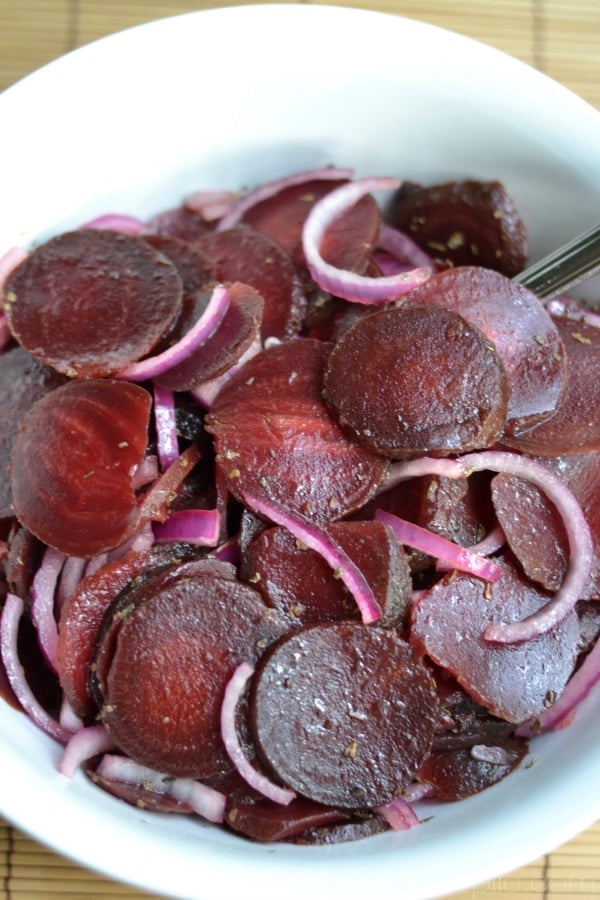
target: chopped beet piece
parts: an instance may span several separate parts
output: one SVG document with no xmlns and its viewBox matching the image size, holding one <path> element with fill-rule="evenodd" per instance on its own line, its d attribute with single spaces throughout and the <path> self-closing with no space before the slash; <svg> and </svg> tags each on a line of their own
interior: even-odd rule
<svg viewBox="0 0 600 900">
<path fill-rule="evenodd" d="M 554 413 L 566 387 L 566 363 L 563 345 L 558 329 L 536 296 L 527 289 L 496 272 L 473 266 L 442 271 L 409 293 L 404 303 L 411 306 L 431 304 L 454 310 L 480 329 L 493 344 L 505 368 L 510 391 L 505 432 L 509 434 L 517 433 L 549 417 Z"/>
<path fill-rule="evenodd" d="M 258 337 L 264 310 L 264 302 L 260 294 L 253 288 L 240 282 L 225 285 L 231 302 L 229 308 L 215 333 L 204 342 L 184 360 L 157 377 L 154 381 L 169 390 L 180 391 L 188 390 L 221 375 L 237 362 L 242 355 Z"/>
<path fill-rule="evenodd" d="M 349 811 L 323 805 L 300 798 L 285 807 L 266 800 L 247 804 L 237 804 L 230 806 L 226 815 L 226 821 L 233 830 L 257 841 L 267 842 L 287 840 L 309 829 L 346 821 L 350 816 Z"/>
<path fill-rule="evenodd" d="M 262 662 L 255 676 L 250 708 L 251 728 L 259 754 L 283 783 L 316 802 L 350 808 L 378 806 L 390 801 L 397 791 L 408 784 L 430 750 L 437 721 L 437 696 L 427 668 L 415 659 L 409 646 L 392 631 L 347 622 L 308 627 L 282 640 Z"/>
<path fill-rule="evenodd" d="M 142 460 L 146 447 L 151 398 L 145 389 L 128 383 L 97 379 L 71 382 L 55 389 L 36 402 L 23 418 L 14 442 L 11 461 L 11 482 L 15 512 L 20 521 L 43 542 L 70 555 L 87 558 L 117 546 L 132 534 L 138 523 L 138 506 L 132 483 L 132 473 Z"/>
<path fill-rule="evenodd" d="M 355 602 L 340 579 L 336 577 L 330 566 L 316 551 L 300 546 L 294 537 L 283 527 L 274 527 L 262 531 L 251 543 L 243 558 L 242 569 L 246 580 L 258 590 L 267 604 L 277 609 L 296 626 L 320 622 L 335 621 L 360 616 Z M 411 601 L 412 591 L 407 556 L 389 528 L 381 522 L 370 521 L 332 523 L 327 530 L 358 567 L 373 590 L 386 622 L 401 622 Z"/>
<path fill-rule="evenodd" d="M 311 845 L 322 845 L 344 843 L 363 839 L 390 830 L 390 825 L 379 815 L 365 814 L 362 818 L 357 817 L 350 822 L 312 828 L 298 835 L 293 839 L 293 843 Z"/>
<path fill-rule="evenodd" d="M 202 575 L 198 563 L 190 563 L 194 568 L 192 575 L 183 571 L 178 579 L 163 575 L 146 583 L 119 614 L 116 633 L 108 632 L 114 644 L 103 683 L 104 703 L 101 712 L 103 722 L 119 747 L 143 765 L 176 776 L 203 778 L 233 768 L 221 742 L 219 720 L 223 692 L 237 664 L 245 660 L 253 663 L 269 643 L 281 634 L 282 626 L 273 610 L 269 610 L 255 591 L 229 577 L 224 577 L 209 563 Z"/>
<path fill-rule="evenodd" d="M 149 810 L 155 812 L 188 814 L 193 811 L 188 804 L 178 801 L 166 795 L 158 793 L 143 785 L 132 785 L 111 780 L 99 775 L 89 763 L 85 768 L 86 773 L 93 783 L 115 797 L 141 810 Z"/>
<path fill-rule="evenodd" d="M 405 181 L 393 198 L 389 218 L 394 226 L 410 235 L 420 246 L 443 265 L 461 266 L 476 265 L 501 272 L 508 276 L 516 275 L 524 268 L 527 257 L 527 239 L 525 226 L 512 200 L 501 183 L 497 181 L 485 182 L 467 180 L 425 187 L 412 182 Z"/>
<path fill-rule="evenodd" d="M 582 322 L 575 322 L 569 319 L 556 318 L 554 321 L 564 347 L 567 363 L 567 374 L 566 391 L 559 403 L 555 414 L 549 419 L 522 433 L 506 439 L 506 443 L 521 452 L 550 457 L 559 455 L 578 454 L 600 450 L 600 392 L 598 388 L 600 381 L 600 329 Z"/>
<path fill-rule="evenodd" d="M 95 229 L 83 229 L 58 235 L 36 249 L 9 275 L 4 288 L 5 309 L 10 328 L 21 344 L 44 363 L 68 375 L 87 378 L 114 374 L 149 353 L 180 312 L 182 297 L 182 281 L 175 267 L 167 258 L 139 237 Z"/>
<path fill-rule="evenodd" d="M 362 445 L 374 452 L 394 458 L 405 458 L 425 454 L 439 456 L 482 448 L 493 444 L 502 432 L 507 408 L 508 389 L 502 364 L 489 340 L 476 328 L 455 312 L 432 306 L 401 306 L 380 311 L 357 322 L 341 336 L 330 355 L 325 376 L 326 399 L 340 424 Z"/>
<path fill-rule="evenodd" d="M 245 224 L 219 232 L 207 234 L 195 244 L 213 268 L 216 279 L 222 282 L 243 282 L 255 288 L 263 297 L 265 306 L 261 332 L 263 337 L 293 337 L 299 330 L 306 306 L 306 297 L 299 272 L 289 253 L 276 241 Z"/>
<path fill-rule="evenodd" d="M 52 390 L 65 382 L 65 377 L 41 363 L 21 347 L 14 347 L 0 354 L 0 417 L 2 424 L 0 431 L 0 518 L 13 516 L 9 466 L 12 445 L 18 424 L 33 403 Z"/>
<path fill-rule="evenodd" d="M 91 667 L 100 630 L 106 610 L 133 581 L 137 586 L 162 568 L 173 564 L 191 551 L 176 545 L 165 547 L 157 546 L 147 551 L 131 551 L 124 556 L 83 579 L 76 590 L 65 601 L 60 612 L 57 666 L 62 689 L 73 710 L 83 719 L 94 711 L 95 704 L 90 693 L 89 682 Z"/>
<path fill-rule="evenodd" d="M 330 347 L 314 339 L 298 339 L 276 345 L 254 357 L 221 389 L 206 419 L 207 430 L 214 435 L 218 464 L 233 495 L 242 500 L 245 492 L 272 502 L 319 522 L 336 520 L 357 509 L 374 494 L 388 467 L 388 461 L 376 456 L 352 442 L 331 419 L 321 395 L 323 373 Z"/>
<path fill-rule="evenodd" d="M 483 633 L 488 625 L 517 621 L 536 611 L 548 602 L 548 596 L 521 575 L 515 565 L 497 559 L 504 571 L 500 579 L 492 586 L 484 584 L 479 578 L 456 572 L 439 582 L 416 601 L 413 606 L 411 641 L 417 650 L 454 675 L 466 692 L 494 715 L 514 723 L 520 723 L 539 713 L 561 693 L 574 668 L 579 632 L 576 613 L 572 613 L 550 631 L 531 640 L 516 644 L 496 644 L 485 639 Z"/>
<path fill-rule="evenodd" d="M 443 750 L 433 752 L 424 763 L 417 776 L 418 780 L 433 786 L 435 800 L 456 801 L 471 796 L 500 781 L 508 775 L 521 763 L 528 751 L 527 742 L 504 736 L 491 744 L 481 744 L 486 749 L 481 751 L 481 756 L 489 756 L 489 760 L 477 758 L 477 750 L 469 749 Z"/>
</svg>

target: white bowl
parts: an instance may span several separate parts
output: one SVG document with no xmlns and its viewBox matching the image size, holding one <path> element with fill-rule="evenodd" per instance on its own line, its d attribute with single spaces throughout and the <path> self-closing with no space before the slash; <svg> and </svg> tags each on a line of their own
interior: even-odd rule
<svg viewBox="0 0 600 900">
<path fill-rule="evenodd" d="M 24 80 L 0 96 L 3 165 L 0 169 L 0 250 L 32 242 L 109 210 L 146 216 L 176 203 L 195 188 L 250 186 L 284 174 L 331 162 L 354 167 L 358 175 L 393 174 L 427 182 L 466 177 L 503 180 L 529 226 L 532 257 L 537 257 L 595 222 L 600 208 L 600 116 L 580 99 L 525 65 L 465 38 L 415 21 L 357 10 L 299 5 L 268 5 L 192 13 L 133 29 L 79 49 Z M 584 830 L 600 815 L 600 690 L 586 700 L 571 727 L 532 742 L 538 762 L 468 801 L 432 808 L 430 821 L 406 833 L 389 833 L 355 844 L 319 848 L 254 845 L 187 817 L 153 815 L 128 807 L 95 788 L 81 774 L 69 783 L 56 772 L 60 748 L 9 707 L 0 704 L 1 813 L 49 847 L 113 878 L 174 897 L 202 900 L 304 900 L 309 897 L 337 900 L 368 895 L 383 900 L 437 897 L 516 869 Z M 599 297 L 598 281 L 587 286 L 588 295 Z"/>
</svg>

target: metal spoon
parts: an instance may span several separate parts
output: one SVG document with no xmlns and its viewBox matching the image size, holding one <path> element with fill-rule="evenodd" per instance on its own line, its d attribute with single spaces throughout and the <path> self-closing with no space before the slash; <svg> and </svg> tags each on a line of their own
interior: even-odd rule
<svg viewBox="0 0 600 900">
<path fill-rule="evenodd" d="M 600 271 L 600 223 L 599 223 L 521 272 L 512 280 L 525 286 L 542 299 L 548 300 L 566 291 L 577 284 Z"/>
</svg>

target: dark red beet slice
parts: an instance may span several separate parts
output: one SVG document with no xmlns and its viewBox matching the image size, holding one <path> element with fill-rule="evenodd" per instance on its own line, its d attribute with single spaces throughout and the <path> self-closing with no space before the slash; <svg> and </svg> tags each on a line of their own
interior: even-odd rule
<svg viewBox="0 0 600 900">
<path fill-rule="evenodd" d="M 132 473 L 142 460 L 146 447 L 151 398 L 147 391 L 137 385 L 99 379 L 72 382 L 57 388 L 36 402 L 24 417 L 14 442 L 11 460 L 11 482 L 15 512 L 20 521 L 43 542 L 67 554 L 87 558 L 117 546 L 133 533 L 138 522 L 138 507 L 132 483 Z"/>
<path fill-rule="evenodd" d="M 584 453 L 600 449 L 600 392 L 598 388 L 600 381 L 600 329 L 581 322 L 574 322 L 568 319 L 556 318 L 554 322 L 562 339 L 567 359 L 567 387 L 554 416 L 530 429 L 505 441 L 519 451 L 540 456 L 550 456 Z"/>
<path fill-rule="evenodd" d="M 60 683 L 66 698 L 76 713 L 83 718 L 88 716 L 97 708 L 89 690 L 90 672 L 101 627 L 106 610 L 132 582 L 138 583 L 156 574 L 159 569 L 175 563 L 190 551 L 177 545 L 157 547 L 147 551 L 131 551 L 122 558 L 103 567 L 95 573 L 84 578 L 74 593 L 65 600 L 60 613 L 57 664 Z"/>
<path fill-rule="evenodd" d="M 468 180 L 425 187 L 411 182 L 404 182 L 393 199 L 389 219 L 399 229 L 410 235 L 420 246 L 443 264 L 455 266 L 479 265 L 512 276 L 524 269 L 527 257 L 526 229 L 513 201 L 499 181 L 483 182 Z"/>
<path fill-rule="evenodd" d="M 141 588 L 143 599 L 138 595 L 120 612 L 117 633 L 107 632 L 114 643 L 104 685 L 104 702 L 101 713 L 102 719 L 119 747 L 138 762 L 174 776 L 204 778 L 233 768 L 221 741 L 219 719 L 224 689 L 237 665 L 244 660 L 253 663 L 268 644 L 281 634 L 282 627 L 275 612 L 267 608 L 258 594 L 247 586 L 216 573 L 213 566 L 207 565 L 205 574 L 200 574 L 196 563 L 194 574 L 176 579 L 159 575 L 155 585 L 151 580 Z"/>
<path fill-rule="evenodd" d="M 346 821 L 350 815 L 348 811 L 322 805 L 301 798 L 292 801 L 289 805 L 283 806 L 267 801 L 262 801 L 252 804 L 236 804 L 227 809 L 226 822 L 233 830 L 256 841 L 269 842 L 287 840 L 309 829 Z"/>
<path fill-rule="evenodd" d="M 304 265 L 304 256 L 302 246 L 302 231 L 305 220 L 313 206 L 328 193 L 345 183 L 339 180 L 329 181 L 316 180 L 284 189 L 275 196 L 255 205 L 244 214 L 244 221 L 283 245 L 292 255 L 298 265 Z M 324 239 L 321 251 L 325 259 L 333 265 L 363 273 L 377 239 L 380 222 L 379 208 L 372 196 L 367 195 L 334 222 Z"/>
<path fill-rule="evenodd" d="M 243 282 L 255 288 L 264 299 L 265 306 L 261 332 L 263 337 L 277 337 L 282 338 L 294 336 L 299 330 L 306 306 L 306 299 L 302 282 L 298 269 L 290 255 L 279 243 L 247 225 L 241 225 L 234 228 L 206 235 L 195 244 L 215 271 L 215 279 L 224 282 Z"/>
<path fill-rule="evenodd" d="M 5 310 L 11 330 L 20 343 L 44 363 L 72 377 L 96 377 L 114 374 L 149 353 L 180 312 L 182 297 L 182 282 L 173 263 L 141 238 L 98 229 L 84 229 L 57 236 L 34 250 L 8 278 L 4 290 Z"/>
<path fill-rule="evenodd" d="M 161 211 L 147 223 L 146 230 L 150 233 L 176 238 L 185 242 L 192 243 L 212 230 L 212 226 L 204 219 L 201 213 L 189 209 L 184 205 Z"/>
<path fill-rule="evenodd" d="M 341 336 L 330 355 L 325 375 L 326 399 L 340 424 L 362 445 L 376 453 L 395 458 L 407 458 L 424 454 L 439 456 L 482 448 L 493 444 L 503 431 L 508 393 L 503 367 L 488 339 L 475 327 L 455 312 L 432 306 L 401 306 L 380 311 L 357 322 Z"/>
<path fill-rule="evenodd" d="M 506 371 L 510 392 L 505 433 L 513 434 L 528 428 L 553 414 L 564 392 L 566 384 L 566 363 L 564 349 L 557 327 L 534 294 L 499 273 L 473 266 L 446 270 L 434 276 L 425 284 L 415 288 L 405 300 L 405 305 L 435 304 L 457 312 L 480 329 L 494 345 Z"/>
<path fill-rule="evenodd" d="M 373 836 L 390 830 L 390 826 L 380 815 L 364 815 L 346 823 L 341 823 L 309 829 L 293 838 L 293 843 L 312 846 L 345 843 Z"/>
<path fill-rule="evenodd" d="M 427 669 L 414 658 L 409 646 L 391 631 L 348 622 L 308 627 L 281 641 L 263 661 L 256 673 L 251 704 L 251 728 L 260 756 L 284 784 L 316 802 L 350 808 L 374 807 L 390 801 L 398 790 L 407 785 L 428 754 L 437 722 L 437 696 Z"/>
<path fill-rule="evenodd" d="M 526 742 L 505 736 L 493 745 L 482 745 L 481 755 L 488 755 L 491 762 L 477 758 L 477 750 L 449 750 L 432 752 L 418 773 L 418 780 L 433 786 L 435 800 L 453 801 L 460 800 L 473 795 L 500 781 L 512 772 L 521 763 L 528 751 L 528 746 Z M 502 761 L 495 763 L 495 758 Z"/>
<path fill-rule="evenodd" d="M 491 587 L 475 577 L 456 573 L 440 582 L 414 603 L 412 616 L 411 641 L 417 650 L 451 673 L 468 694 L 493 714 L 510 722 L 518 723 L 538 714 L 561 693 L 574 668 L 579 631 L 576 614 L 572 613 L 551 631 L 532 640 L 518 644 L 500 645 L 484 640 L 483 633 L 489 624 L 516 621 L 524 618 L 548 602 L 548 596 L 521 575 L 514 564 L 498 560 L 504 569 L 501 578 Z"/>
<path fill-rule="evenodd" d="M 206 258 L 190 244 L 176 237 L 164 235 L 153 235 L 143 235 L 145 241 L 158 251 L 171 260 L 181 277 L 184 296 L 200 289 L 210 282 L 215 280 L 214 270 L 207 262 Z"/>
<path fill-rule="evenodd" d="M 32 534 L 15 520 L 8 537 L 8 552 L 2 562 L 8 589 L 13 593 L 28 602 L 34 576 L 42 561 L 45 549 L 43 544 Z"/>
<path fill-rule="evenodd" d="M 359 508 L 374 494 L 388 467 L 388 462 L 353 443 L 332 420 L 322 398 L 322 377 L 330 347 L 314 339 L 296 339 L 271 347 L 250 360 L 220 391 L 206 419 L 207 430 L 214 435 L 218 464 L 233 495 L 243 501 L 244 492 L 271 501 L 320 523 L 338 519 Z"/>
<path fill-rule="evenodd" d="M 502 473 L 492 479 L 492 496 L 498 519 L 507 537 L 508 542 L 528 577 L 540 583 L 549 590 L 557 590 L 564 578 L 569 558 L 569 545 L 564 523 L 554 506 L 540 490 L 530 483 Z M 589 596 L 598 596 L 600 589 L 600 452 L 552 458 L 543 457 L 537 460 L 563 479 L 581 505 L 591 530 L 595 550 L 589 589 Z"/>
<path fill-rule="evenodd" d="M 170 390 L 185 391 L 217 377 L 233 366 L 258 336 L 264 311 L 264 302 L 260 294 L 248 285 L 237 282 L 226 284 L 230 299 L 230 304 L 224 318 L 214 334 L 186 359 L 155 379 L 157 383 Z"/>
<path fill-rule="evenodd" d="M 0 354 L 0 418 L 2 425 L 0 432 L 0 519 L 13 515 L 9 465 L 12 446 L 19 422 L 34 402 L 64 382 L 66 378 L 39 362 L 34 357 L 21 347 L 14 347 Z"/>
<path fill-rule="evenodd" d="M 469 749 L 477 744 L 496 745 L 513 732 L 513 725 L 490 714 L 488 710 L 476 703 L 453 680 L 449 681 L 439 679 L 438 684 L 438 691 L 443 712 L 443 731 L 436 733 L 433 744 L 433 751 Z"/>
<path fill-rule="evenodd" d="M 299 545 L 295 538 L 284 528 L 277 527 L 264 530 L 251 544 L 243 557 L 242 568 L 245 577 L 261 594 L 267 604 L 279 610 L 295 626 L 322 622 L 336 621 L 359 616 L 358 608 L 344 585 L 321 556 L 314 551 Z M 403 619 L 412 597 L 412 587 L 406 554 L 389 528 L 378 521 L 335 522 L 327 528 L 330 534 L 358 567 L 372 588 L 385 621 L 398 623 Z"/>
</svg>

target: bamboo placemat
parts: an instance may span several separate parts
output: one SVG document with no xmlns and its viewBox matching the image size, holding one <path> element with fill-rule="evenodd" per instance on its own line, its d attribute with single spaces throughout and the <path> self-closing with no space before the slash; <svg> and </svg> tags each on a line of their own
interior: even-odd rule
<svg viewBox="0 0 600 900">
<path fill-rule="evenodd" d="M 600 109 L 600 0 L 421 0 L 367 0 L 340 4 L 366 7 L 419 19 L 463 33 L 494 46 L 542 70 Z M 157 18 L 227 4 L 202 0 L 192 3 L 174 3 L 143 0 L 0 0 L 0 91 L 39 66 L 68 51 L 112 32 Z M 0 900 L 85 900 L 98 900 L 109 897 L 113 900 L 143 900 L 152 896 L 115 883 L 83 869 L 49 851 L 0 820 Z M 523 868 L 470 891 L 454 895 L 453 900 L 489 900 L 503 896 L 514 896 L 522 900 L 561 900 L 565 898 L 600 898 L 600 822 L 565 846 Z"/>
</svg>

